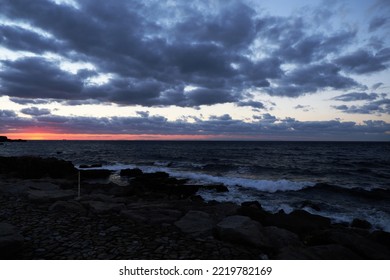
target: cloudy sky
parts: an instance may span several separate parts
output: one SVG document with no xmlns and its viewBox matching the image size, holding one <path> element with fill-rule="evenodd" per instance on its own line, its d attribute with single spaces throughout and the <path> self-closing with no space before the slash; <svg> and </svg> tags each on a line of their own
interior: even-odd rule
<svg viewBox="0 0 390 280">
<path fill-rule="evenodd" d="M 193 1 L 177 0 L 115 0 L 0 0 L 0 134 L 15 138 L 38 139 L 191 139 L 266 140 L 390 140 L 390 1 L 386 0 L 236 0 Z"/>
</svg>

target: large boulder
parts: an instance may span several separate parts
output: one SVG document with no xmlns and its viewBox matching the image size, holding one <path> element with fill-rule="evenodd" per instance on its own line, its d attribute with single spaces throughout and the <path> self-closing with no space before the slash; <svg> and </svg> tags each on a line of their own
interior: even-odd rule
<svg viewBox="0 0 390 280">
<path fill-rule="evenodd" d="M 83 206 L 83 205 L 76 201 L 58 201 L 54 203 L 49 207 L 49 211 L 55 212 L 72 213 L 77 213 L 84 214 L 86 213 L 86 209 Z"/>
<path fill-rule="evenodd" d="M 101 213 L 105 213 L 112 212 L 117 213 L 125 209 L 125 204 L 121 203 L 113 203 L 98 201 L 82 201 L 81 203 L 86 206 L 91 210 L 96 213 L 100 214 Z"/>
<path fill-rule="evenodd" d="M 261 224 L 247 217 L 243 216 L 236 215 L 227 217 L 217 224 L 216 229 L 217 231 L 217 235 L 221 240 L 229 242 L 247 245 L 259 247 L 268 247 L 268 240 L 262 232 L 262 228 Z"/>
<path fill-rule="evenodd" d="M 57 159 L 55 158 L 43 158 L 37 157 L 25 156 L 23 157 L 0 157 L 0 174 L 6 174 L 25 179 L 38 179 L 43 177 L 60 178 L 70 178 L 68 177 L 76 178 L 77 170 L 71 162 Z"/>
<path fill-rule="evenodd" d="M 303 245 L 299 238 L 298 235 L 285 229 L 280 228 L 272 226 L 268 226 L 263 228 L 262 233 L 267 237 L 269 244 L 269 246 L 273 248 L 278 250 L 279 249 L 290 246 L 299 246 Z"/>
<path fill-rule="evenodd" d="M 363 236 L 354 231 L 347 228 L 336 228 L 334 229 L 328 229 L 312 233 L 311 235 L 306 238 L 306 243 L 309 245 L 318 245 L 339 244 L 344 246 L 348 248 L 365 259 L 390 259 L 390 250 L 381 244 L 374 241 L 368 236 Z"/>
<path fill-rule="evenodd" d="M 174 224 L 180 229 L 180 230 L 186 233 L 198 235 L 204 233 L 211 232 L 211 231 L 213 227 L 213 221 L 208 213 L 207 213 L 200 211 L 190 211 Z"/>
<path fill-rule="evenodd" d="M 181 211 L 172 209 L 162 208 L 156 208 L 152 207 L 150 208 L 146 208 L 130 209 L 121 211 L 121 214 L 133 221 L 140 223 L 157 224 L 157 225 L 164 224 L 171 224 L 179 219 L 182 214 Z"/>
<path fill-rule="evenodd" d="M 30 189 L 28 192 L 28 198 L 33 201 L 40 202 L 48 202 L 60 200 L 67 200 L 75 197 L 76 196 L 76 192 L 71 190 L 63 190 L 59 189 L 47 190 L 40 190 Z"/>
<path fill-rule="evenodd" d="M 330 227 L 331 223 L 330 219 L 322 216 L 311 214 L 306 211 L 302 210 L 296 210 L 288 214 L 281 212 L 266 216 L 265 224 L 283 228 L 296 233 L 300 235 L 304 235 L 311 232 L 318 230 L 325 229 Z"/>
<path fill-rule="evenodd" d="M 13 225 L 6 223 L 0 223 L 0 259 L 19 259 L 22 252 L 22 248 L 24 239 L 23 237 Z"/>
</svg>

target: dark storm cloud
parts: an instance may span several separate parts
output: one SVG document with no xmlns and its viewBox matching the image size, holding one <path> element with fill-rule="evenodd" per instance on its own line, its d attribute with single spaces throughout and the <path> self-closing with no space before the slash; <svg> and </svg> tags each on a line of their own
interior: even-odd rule
<svg viewBox="0 0 390 280">
<path fill-rule="evenodd" d="M 354 114 L 390 114 L 390 99 L 382 99 L 366 103 L 366 104 L 358 106 L 356 105 L 346 106 L 348 105 L 333 106 L 333 109 L 334 108 L 341 111 L 345 113 Z"/>
<path fill-rule="evenodd" d="M 334 62 L 345 70 L 351 73 L 362 74 L 376 72 L 384 70 L 388 68 L 388 63 L 390 60 L 390 48 L 385 48 L 375 53 L 370 52 L 366 50 L 358 50 L 354 52 L 341 57 L 337 58 Z"/>
<path fill-rule="evenodd" d="M 381 17 L 374 17 L 370 22 L 369 27 L 369 31 L 372 32 L 376 30 L 387 23 L 388 19 L 389 18 Z"/>
<path fill-rule="evenodd" d="M 14 103 L 23 105 L 30 104 L 36 104 L 34 105 L 43 104 L 49 104 L 51 101 L 47 99 L 35 99 L 25 98 L 11 97 L 10 100 L 11 101 Z"/>
<path fill-rule="evenodd" d="M 369 100 L 374 100 L 378 98 L 379 96 L 379 94 L 375 93 L 370 93 L 370 94 L 362 92 L 353 92 L 349 93 L 337 96 L 331 99 L 341 101 L 350 101 Z"/>
<path fill-rule="evenodd" d="M 21 112 L 28 115 L 35 116 L 49 115 L 52 112 L 48 109 L 43 108 L 41 109 L 40 109 L 36 107 L 29 107 L 31 108 L 27 108 L 21 109 Z"/>
<path fill-rule="evenodd" d="M 314 93 L 321 89 L 327 88 L 338 89 L 346 89 L 360 86 L 359 84 L 351 78 L 344 76 L 340 74 L 340 68 L 332 64 L 314 64 L 307 66 L 303 66 L 293 70 L 279 80 L 279 87 L 267 88 L 266 91 L 271 95 L 282 96 L 295 97 L 309 93 Z"/>
<path fill-rule="evenodd" d="M 248 106 L 251 107 L 258 109 L 265 109 L 265 105 L 261 102 L 257 101 L 241 101 L 236 104 L 236 105 L 242 107 Z"/>
<path fill-rule="evenodd" d="M 9 96 L 21 98 L 41 98 L 64 99 L 78 99 L 83 87 L 83 83 L 80 78 L 67 72 L 60 70 L 54 63 L 44 59 L 36 57 L 29 57 L 13 61 L 3 61 L 3 66 L 8 70 L 4 71 L 0 71 L 1 87 L 1 93 Z"/>
<path fill-rule="evenodd" d="M 0 44 L 5 47 L 9 49 L 14 50 L 28 51 L 36 53 L 42 53 L 46 51 L 57 51 L 61 44 L 61 43 L 51 39 L 38 34 L 35 32 L 16 26 L 12 26 L 0 25 Z"/>
<path fill-rule="evenodd" d="M 3 46 L 13 50 L 28 51 L 42 57 L 24 58 L 13 61 L 2 60 L 0 95 L 7 95 L 22 102 L 26 99 L 43 98 L 77 104 L 96 102 L 116 103 L 122 105 L 167 106 L 172 105 L 193 107 L 231 102 L 239 105 L 247 99 L 246 92 L 250 89 L 258 89 L 271 95 L 295 97 L 328 89 L 351 89 L 360 85 L 342 72 L 363 74 L 387 69 L 390 58 L 389 49 L 382 49 L 374 54 L 364 50 L 338 57 L 340 53 L 355 42 L 356 30 L 339 30 L 324 33 L 312 28 L 312 23 L 302 14 L 286 17 L 274 17 L 259 13 L 241 1 L 191 2 L 175 2 L 171 7 L 169 3 L 158 1 L 114 1 L 92 0 L 78 1 L 78 9 L 68 5 L 60 5 L 44 0 L 27 1 L 19 0 L 0 0 L 3 14 L 9 21 L 20 22 L 35 28 L 30 29 L 13 25 L 0 25 L 0 39 Z M 76 74 L 71 74 L 61 69 L 54 63 L 41 56 L 48 52 L 53 52 L 69 60 L 77 62 L 89 62 L 97 68 L 93 71 L 80 71 Z M 106 84 L 92 85 L 85 81 L 100 73 L 109 73 L 113 76 Z M 281 68 L 286 63 L 294 64 L 296 70 L 286 71 Z M 330 10 L 310 16 L 324 18 L 329 16 Z M 194 86 L 196 90 L 184 91 L 185 86 Z M 380 29 L 385 25 L 373 22 L 376 29 Z M 37 30 L 44 30 L 49 36 L 42 35 Z M 255 57 L 262 52 L 262 58 Z M 330 63 L 330 56 L 336 64 Z"/>
</svg>

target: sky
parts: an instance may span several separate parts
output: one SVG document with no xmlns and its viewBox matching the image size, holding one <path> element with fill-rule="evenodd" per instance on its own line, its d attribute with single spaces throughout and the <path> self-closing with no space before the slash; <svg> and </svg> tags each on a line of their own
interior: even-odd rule
<svg viewBox="0 0 390 280">
<path fill-rule="evenodd" d="M 0 134 L 13 138 L 33 139 L 126 140 L 240 140 L 325 141 L 390 141 L 390 1 L 386 0 L 242 0 L 176 1 L 147 0 L 117 1 L 95 0 L 0 0 Z"/>
</svg>

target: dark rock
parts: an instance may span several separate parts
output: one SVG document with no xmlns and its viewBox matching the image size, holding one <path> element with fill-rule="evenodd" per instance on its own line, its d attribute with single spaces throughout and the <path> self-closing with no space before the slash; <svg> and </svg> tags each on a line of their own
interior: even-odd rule
<svg viewBox="0 0 390 280">
<path fill-rule="evenodd" d="M 336 228 L 334 229 L 327 229 L 320 231 L 312 233 L 312 235 L 306 238 L 306 243 L 309 245 L 318 245 L 339 244 L 344 246 L 348 248 L 365 259 L 390 259 L 390 253 L 388 249 L 384 246 L 372 240 L 368 237 L 365 237 L 348 228 Z"/>
<path fill-rule="evenodd" d="M 284 229 L 272 226 L 266 226 L 268 227 L 264 227 L 262 231 L 268 240 L 269 242 L 269 246 L 276 249 L 280 249 L 284 247 L 293 246 L 301 246 L 302 244 L 297 234 L 294 233 Z"/>
<path fill-rule="evenodd" d="M 76 177 L 77 171 L 71 162 L 62 160 L 59 160 L 55 158 L 46 158 L 32 157 L 27 156 L 23 157 L 0 157 L 0 174 L 5 174 L 25 179 L 37 179 L 45 177 L 58 178 L 63 178 Z"/>
<path fill-rule="evenodd" d="M 372 227 L 371 223 L 368 222 L 368 221 L 356 218 L 352 220 L 351 227 L 354 227 L 364 229 L 370 229 Z"/>
<path fill-rule="evenodd" d="M 81 179 L 101 179 L 108 178 L 113 172 L 113 171 L 105 169 L 92 169 L 90 170 L 80 170 L 80 173 Z"/>
<path fill-rule="evenodd" d="M 317 204 L 311 201 L 307 200 L 306 200 L 301 203 L 300 208 L 303 208 L 308 207 L 314 210 L 319 211 L 321 210 L 321 207 Z"/>
<path fill-rule="evenodd" d="M 101 168 L 102 166 L 102 164 L 93 164 L 89 165 L 85 164 L 82 164 L 78 167 L 81 168 Z"/>
<path fill-rule="evenodd" d="M 383 231 L 379 230 L 375 230 L 377 231 L 372 232 L 370 236 L 371 240 L 373 240 L 373 241 L 383 245 L 387 247 L 390 251 L 390 233 L 388 232 Z"/>
<path fill-rule="evenodd" d="M 283 248 L 278 255 L 276 255 L 275 259 L 286 260 L 351 260 L 360 259 L 359 256 L 349 249 L 341 245 L 335 244 L 328 245 L 324 245 L 309 247 L 301 247 L 291 246 Z"/>
<path fill-rule="evenodd" d="M 86 210 L 79 202 L 75 201 L 57 201 L 49 207 L 49 211 L 63 212 L 66 213 L 76 213 L 85 214 L 86 212 Z"/>
<path fill-rule="evenodd" d="M 239 215 L 246 216 L 252 219 L 261 223 L 261 224 L 265 224 L 267 218 L 270 214 L 263 209 L 259 202 L 255 201 L 251 201 L 249 202 L 244 202 L 242 203 L 240 208 L 238 208 L 237 213 Z"/>
<path fill-rule="evenodd" d="M 22 252 L 23 243 L 24 239 L 23 237 L 13 225 L 6 223 L 0 223 L 0 259 L 15 259 L 19 258 Z"/>
<path fill-rule="evenodd" d="M 307 212 L 303 210 L 296 210 L 287 215 L 283 212 L 279 212 L 275 214 L 270 215 L 266 215 L 266 219 L 265 224 L 267 225 L 271 225 L 287 229 L 300 235 L 306 234 L 310 232 L 330 227 L 331 222 L 329 218 L 326 218 L 318 215 L 314 215 Z"/>
<path fill-rule="evenodd" d="M 200 185 L 199 188 L 201 189 L 212 190 L 218 192 L 229 192 L 229 190 L 226 185 L 220 184 L 213 184 L 209 185 Z"/>
<path fill-rule="evenodd" d="M 99 213 L 116 212 L 120 212 L 120 211 L 125 209 L 125 205 L 121 203 L 113 203 L 98 201 L 83 201 L 82 204 L 87 206 L 89 208 L 94 212 Z"/>
<path fill-rule="evenodd" d="M 135 169 L 122 169 L 120 172 L 120 176 L 135 177 L 140 176 L 144 174 L 141 169 L 137 168 L 133 168 Z"/>
<path fill-rule="evenodd" d="M 236 215 L 234 216 L 230 216 L 222 220 L 216 227 L 217 235 L 221 240 L 229 242 L 247 245 L 258 247 L 268 247 L 268 241 L 264 235 L 261 230 L 262 228 L 261 224 L 247 217 L 243 216 Z"/>
<path fill-rule="evenodd" d="M 50 202 L 60 200 L 65 200 L 76 197 L 76 193 L 74 191 L 70 190 L 53 189 L 51 190 L 29 190 L 28 193 L 28 198 L 33 201 L 38 202 Z"/>
<path fill-rule="evenodd" d="M 189 212 L 174 224 L 182 231 L 186 233 L 195 234 L 197 235 L 202 233 L 211 232 L 211 231 L 213 227 L 213 222 L 209 214 L 206 213 L 201 211 L 189 211 Z"/>
</svg>

